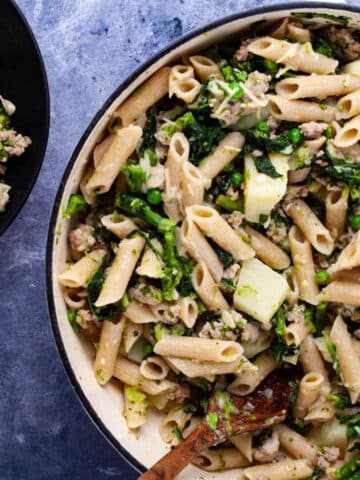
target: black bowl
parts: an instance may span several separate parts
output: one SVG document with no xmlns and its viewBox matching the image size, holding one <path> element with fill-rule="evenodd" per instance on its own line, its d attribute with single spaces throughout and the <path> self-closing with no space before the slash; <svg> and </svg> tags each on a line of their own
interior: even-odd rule
<svg viewBox="0 0 360 480">
<path fill-rule="evenodd" d="M 32 144 L 22 157 L 10 159 L 5 177 L 1 176 L 4 181 L 11 186 L 10 195 L 10 201 L 7 205 L 5 213 L 0 213 L 0 235 L 4 232 L 19 212 L 31 191 L 38 175 L 44 156 L 48 139 L 50 112 L 49 92 L 46 74 L 40 51 L 30 27 L 16 5 L 12 0 L 0 0 L 0 94 L 14 103 L 18 109 L 12 118 L 15 129 L 21 133 L 29 136 L 32 140 Z"/>
</svg>

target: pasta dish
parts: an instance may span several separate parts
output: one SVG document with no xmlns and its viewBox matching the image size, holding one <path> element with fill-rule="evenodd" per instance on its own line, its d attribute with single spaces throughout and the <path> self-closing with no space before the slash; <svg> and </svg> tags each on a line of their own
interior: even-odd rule
<svg viewBox="0 0 360 480">
<path fill-rule="evenodd" d="M 14 104 L 8 100 L 7 100 L 0 96 L 0 213 L 5 211 L 6 206 L 10 199 L 9 192 L 11 187 L 4 182 L 1 178 L 1 176 L 5 174 L 6 170 L 6 164 L 9 158 L 14 157 L 18 157 L 22 155 L 27 147 L 31 144 L 31 139 L 18 133 L 13 129 L 10 117 L 14 114 L 16 108 Z"/>
<path fill-rule="evenodd" d="M 233 437 L 195 459 L 194 464 L 209 472 L 242 467 L 241 477 L 249 480 L 323 478 L 346 480 L 360 479 L 360 31 L 349 28 L 347 18 L 316 14 L 296 14 L 273 25 L 258 22 L 234 42 L 218 44 L 157 71 L 114 112 L 105 135 L 98 141 L 77 192 L 71 195 L 63 213 L 73 223 L 69 234 L 68 263 L 59 277 L 72 328 L 94 345 L 94 375 L 101 386 L 114 379 L 124 391 L 124 414 L 129 430 L 139 429 L 146 421 L 148 408 L 157 409 L 163 417 L 159 436 L 170 446 L 176 446 L 204 420 L 215 431 L 220 416 L 206 413 L 211 390 L 242 396 L 249 395 L 276 368 L 296 368 L 298 388 L 285 422 L 270 418 L 266 429 Z"/>
</svg>

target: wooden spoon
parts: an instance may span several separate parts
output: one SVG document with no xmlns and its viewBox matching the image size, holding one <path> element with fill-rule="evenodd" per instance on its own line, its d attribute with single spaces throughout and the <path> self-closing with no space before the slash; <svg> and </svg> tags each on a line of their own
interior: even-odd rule
<svg viewBox="0 0 360 480">
<path fill-rule="evenodd" d="M 196 457 L 205 450 L 222 442 L 229 436 L 266 428 L 281 422 L 285 419 L 296 385 L 290 373 L 286 370 L 274 370 L 258 387 L 252 394 L 246 397 L 235 397 L 222 392 L 213 392 L 209 402 L 208 412 L 204 421 L 181 443 L 162 458 L 147 472 L 137 480 L 172 480 Z"/>
</svg>

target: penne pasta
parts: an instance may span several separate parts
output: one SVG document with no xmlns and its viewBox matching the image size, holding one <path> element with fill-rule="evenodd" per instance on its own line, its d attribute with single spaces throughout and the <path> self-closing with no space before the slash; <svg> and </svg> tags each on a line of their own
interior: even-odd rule
<svg viewBox="0 0 360 480">
<path fill-rule="evenodd" d="M 354 405 L 357 401 L 360 394 L 360 364 L 358 355 L 354 348 L 351 340 L 351 336 L 347 329 L 346 325 L 342 318 L 338 316 L 335 321 L 330 332 L 330 338 L 335 346 L 337 358 L 339 363 L 344 384 L 344 386 L 348 389 L 351 400 Z"/>
<path fill-rule="evenodd" d="M 325 104 L 321 104 L 314 102 L 298 100 L 290 100 L 278 95 L 268 95 L 268 108 L 271 114 L 276 118 L 282 120 L 294 122 L 300 122 L 319 121 L 330 122 L 336 119 L 336 111 L 334 107 Z"/>
<path fill-rule="evenodd" d="M 116 178 L 118 176 L 122 166 L 126 164 L 127 160 L 134 151 L 142 135 L 142 129 L 138 126 L 133 125 L 117 130 L 114 134 L 114 139 L 102 158 L 91 177 L 87 180 L 86 188 L 87 190 L 96 194 L 96 195 L 108 192 Z"/>
<path fill-rule="evenodd" d="M 286 268 L 290 265 L 290 259 L 288 255 L 280 248 L 263 235 L 256 230 L 248 226 L 244 229 L 251 239 L 251 246 L 254 250 L 257 257 L 272 268 L 279 270 L 282 270 Z"/>
<path fill-rule="evenodd" d="M 324 74 L 334 73 L 339 62 L 326 56 L 313 51 L 310 43 L 300 44 L 302 43 L 291 43 L 284 40 L 280 40 L 270 37 L 260 37 L 249 44 L 248 51 L 254 54 L 288 66 L 302 72 Z"/>
<path fill-rule="evenodd" d="M 131 124 L 132 122 L 140 117 L 154 104 L 168 93 L 169 85 L 169 76 L 171 69 L 168 67 L 163 67 L 133 92 L 129 98 L 117 109 L 113 115 L 111 122 L 111 129 L 113 130 L 120 126 L 125 127 Z"/>
<path fill-rule="evenodd" d="M 303 233 L 306 238 L 316 250 L 325 255 L 331 254 L 334 248 L 334 242 L 327 228 L 323 225 L 310 208 L 302 199 L 295 199 L 289 206 L 287 209 L 288 214 Z"/>
<path fill-rule="evenodd" d="M 319 288 L 315 280 L 315 270 L 310 243 L 305 237 L 301 230 L 295 226 L 292 226 L 289 232 L 289 241 L 292 259 L 294 264 L 294 275 L 299 292 L 300 297 L 309 303 L 316 305 L 319 303 Z"/>
<path fill-rule="evenodd" d="M 181 232 L 181 244 L 185 251 L 188 252 L 191 257 L 199 263 L 204 262 L 204 263 L 215 281 L 215 282 L 219 282 L 223 275 L 223 266 L 218 257 L 201 232 L 191 218 L 186 217 L 182 223 Z"/>
<path fill-rule="evenodd" d="M 60 274 L 58 278 L 61 285 L 68 287 L 75 288 L 86 287 L 89 280 L 91 276 L 99 267 L 102 261 L 106 254 L 106 250 L 102 249 L 97 249 L 92 251 L 84 256 L 64 272 Z"/>
<path fill-rule="evenodd" d="M 322 75 L 298 76 L 284 79 L 277 83 L 275 89 L 277 94 L 290 100 L 301 98 L 311 97 L 324 98 L 330 96 L 340 96 L 354 91 L 360 88 L 360 78 L 349 74 L 339 74 L 337 75 Z"/>
<path fill-rule="evenodd" d="M 192 276 L 192 284 L 196 292 L 200 298 L 209 310 L 229 310 L 229 306 L 226 300 L 219 289 L 219 286 L 215 283 L 208 270 L 205 263 L 199 263 L 193 271 Z"/>
<path fill-rule="evenodd" d="M 215 62 L 209 58 L 205 56 L 199 55 L 194 55 L 189 57 L 189 60 L 195 71 L 196 76 L 198 77 L 201 82 L 205 82 L 211 75 L 220 78 L 221 76 L 219 68 Z"/>
<path fill-rule="evenodd" d="M 255 253 L 251 246 L 246 243 L 237 232 L 236 233 L 214 208 L 203 206 L 199 206 L 195 205 L 186 209 L 186 216 L 191 220 L 204 232 L 225 250 L 232 254 L 235 260 L 245 260 L 253 257 Z"/>
<path fill-rule="evenodd" d="M 213 179 L 215 177 L 240 153 L 245 141 L 244 136 L 239 132 L 233 132 L 226 135 L 220 142 L 213 153 L 203 159 L 200 164 L 199 169 L 204 176 L 209 179 Z"/>
<path fill-rule="evenodd" d="M 240 359 L 243 350 L 240 344 L 232 341 L 191 337 L 167 336 L 157 342 L 153 351 L 159 355 L 182 357 L 186 358 L 225 363 L 231 363 Z"/>
<path fill-rule="evenodd" d="M 120 242 L 116 256 L 112 263 L 98 298 L 95 303 L 95 307 L 100 307 L 117 302 L 124 296 L 127 285 L 134 270 L 137 261 L 145 245 L 145 240 L 141 237 L 135 237 L 130 239 L 125 239 Z"/>
<path fill-rule="evenodd" d="M 117 319 L 117 323 L 108 321 L 104 321 L 102 326 L 99 344 L 97 350 L 93 368 L 97 381 L 102 385 L 106 384 L 112 377 L 114 372 L 116 359 L 117 357 L 125 326 L 125 318 L 121 318 Z"/>
</svg>

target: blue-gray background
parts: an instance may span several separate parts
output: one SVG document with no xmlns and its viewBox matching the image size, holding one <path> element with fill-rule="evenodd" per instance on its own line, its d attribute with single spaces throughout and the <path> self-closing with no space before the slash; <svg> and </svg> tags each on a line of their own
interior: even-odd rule
<svg viewBox="0 0 360 480">
<path fill-rule="evenodd" d="M 0 480 L 39 480 L 88 479 L 97 480 L 110 478 L 135 479 L 136 474 L 111 447 L 88 418 L 77 399 L 64 371 L 52 337 L 47 311 L 44 271 L 46 234 L 53 198 L 65 167 L 77 142 L 94 115 L 117 86 L 144 61 L 179 36 L 209 22 L 250 7 L 275 3 L 267 0 L 17 0 L 35 33 L 44 57 L 48 75 L 52 105 L 50 137 L 45 161 L 37 183 L 26 205 L 17 219 L 0 240 Z"/>
</svg>

